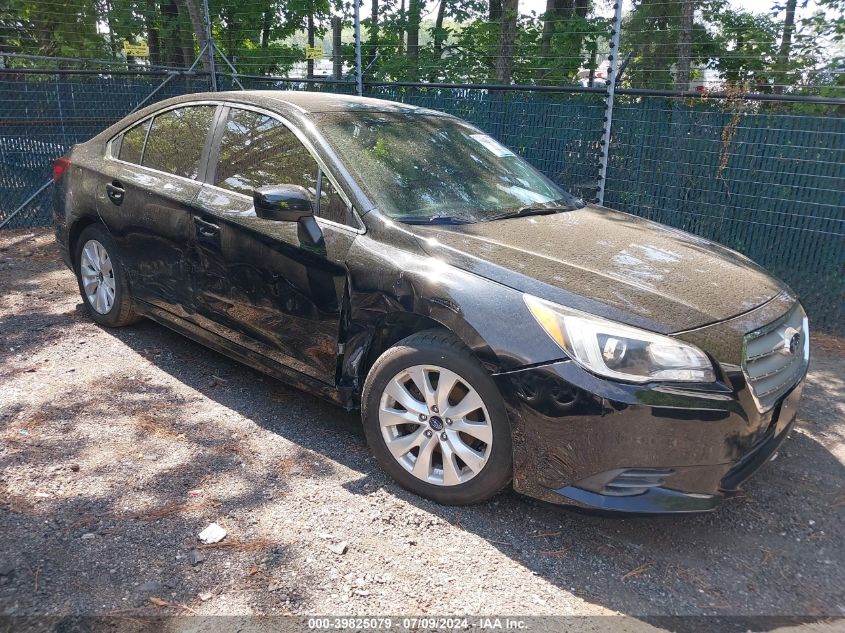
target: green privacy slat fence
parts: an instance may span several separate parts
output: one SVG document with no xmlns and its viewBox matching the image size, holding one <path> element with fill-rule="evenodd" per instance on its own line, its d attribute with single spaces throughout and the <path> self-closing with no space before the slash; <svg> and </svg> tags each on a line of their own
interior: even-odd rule
<svg viewBox="0 0 845 633">
<path fill-rule="evenodd" d="M 845 249 L 845 118 L 834 113 L 806 113 L 804 104 L 765 104 L 742 101 L 706 102 L 651 97 L 618 99 L 615 108 L 605 204 L 718 241 L 743 253 L 778 275 L 800 294 L 816 325 L 842 332 Z"/>
<path fill-rule="evenodd" d="M 88 139 L 124 116 L 161 84 L 164 77 L 66 75 L 46 74 L 24 75 L 0 74 L 0 222 L 21 205 L 29 196 L 50 179 L 53 159 L 65 153 L 70 146 Z M 21 228 L 47 225 L 50 221 L 52 196 L 48 188 L 3 228 Z M 157 95 L 156 99 L 209 89 L 207 78 L 191 78 L 177 77 L 169 81 Z"/>
<path fill-rule="evenodd" d="M 779 275 L 799 293 L 816 328 L 844 334 L 843 303 L 845 256 L 845 118 L 833 108 L 800 104 L 763 104 L 745 100 L 705 101 L 658 97 L 618 97 L 614 114 L 605 205 L 690 231 L 737 249 Z M 125 115 L 159 85 L 163 77 L 96 75 L 0 75 L 0 223 L 50 177 L 52 159 Z M 595 198 L 604 112 L 603 95 L 441 88 L 367 87 L 366 94 L 446 111 L 469 120 L 521 154 L 551 178 L 588 200 Z M 49 189 L 5 226 L 14 228 L 49 225 L 51 197 Z M 207 77 L 174 77 L 153 100 L 209 89 Z M 246 89 L 309 89 L 303 82 L 241 78 Z M 355 87 L 347 84 L 310 85 L 310 89 L 352 93 Z M 237 88 L 230 78 L 220 77 L 221 90 Z"/>
</svg>

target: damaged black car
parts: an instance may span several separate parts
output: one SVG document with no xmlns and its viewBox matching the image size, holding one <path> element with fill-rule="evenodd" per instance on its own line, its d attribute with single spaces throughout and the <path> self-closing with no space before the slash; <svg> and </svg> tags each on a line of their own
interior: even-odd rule
<svg viewBox="0 0 845 633">
<path fill-rule="evenodd" d="M 699 237 L 575 198 L 487 134 L 454 116 L 394 102 L 323 93 L 248 91 L 186 95 L 146 107 L 55 161 L 55 228 L 65 263 L 75 272 L 84 304 L 95 322 L 115 328 L 147 317 L 277 378 L 350 409 L 360 409 L 368 444 L 384 469 L 404 488 L 446 505 L 481 502 L 507 486 L 545 501 L 619 512 L 665 513 L 710 511 L 771 457 L 793 426 L 809 359 L 808 319 L 793 292 L 744 256 Z"/>
</svg>

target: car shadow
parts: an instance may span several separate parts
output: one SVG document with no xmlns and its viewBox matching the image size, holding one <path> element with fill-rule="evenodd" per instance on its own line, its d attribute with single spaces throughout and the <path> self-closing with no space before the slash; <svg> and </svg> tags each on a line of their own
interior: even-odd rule
<svg viewBox="0 0 845 633">
<path fill-rule="evenodd" d="M 845 533 L 842 515 L 845 467 L 818 438 L 825 421 L 811 419 L 805 432 L 803 421 L 780 450 L 776 462 L 763 468 L 739 495 L 727 500 L 714 514 L 659 517 L 603 517 L 541 503 L 506 490 L 487 502 L 469 507 L 444 507 L 404 491 L 387 477 L 367 451 L 358 416 L 279 383 L 148 321 L 131 328 L 106 331 L 129 347 L 146 355 L 157 367 L 204 396 L 296 444 L 360 474 L 345 487 L 356 495 L 373 495 L 384 491 L 485 540 L 506 556 L 548 582 L 588 602 L 675 630 L 712 629 L 717 617 L 723 630 L 769 630 L 798 619 L 811 620 L 845 616 L 840 584 L 845 555 L 840 545 Z M 845 385 L 822 375 L 809 381 L 804 409 L 818 412 L 821 400 L 845 401 Z M 167 349 L 167 355 L 149 356 L 149 349 Z M 209 371 L 224 378 L 225 384 L 209 380 Z M 197 360 L 207 364 L 207 371 L 197 371 Z M 842 372 L 839 358 L 829 370 Z M 687 616 L 667 621 L 664 616 Z"/>
</svg>

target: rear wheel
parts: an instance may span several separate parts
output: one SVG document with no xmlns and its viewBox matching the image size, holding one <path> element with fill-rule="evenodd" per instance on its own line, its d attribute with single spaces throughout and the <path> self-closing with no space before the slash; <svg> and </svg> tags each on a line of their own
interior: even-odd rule
<svg viewBox="0 0 845 633">
<path fill-rule="evenodd" d="M 75 260 L 78 283 L 83 302 L 92 318 L 98 323 L 112 327 L 124 326 L 135 322 L 139 319 L 133 310 L 124 271 L 117 255 L 113 240 L 103 226 L 92 225 L 85 228 L 80 235 L 76 245 Z"/>
<path fill-rule="evenodd" d="M 366 380 L 363 397 L 363 420 L 369 446 L 387 472 L 401 485 L 415 493 L 444 504 L 466 504 L 479 502 L 492 496 L 508 484 L 511 478 L 511 435 L 503 401 L 493 381 L 466 347 L 447 331 L 432 330 L 410 336 L 385 352 L 374 364 Z"/>
</svg>

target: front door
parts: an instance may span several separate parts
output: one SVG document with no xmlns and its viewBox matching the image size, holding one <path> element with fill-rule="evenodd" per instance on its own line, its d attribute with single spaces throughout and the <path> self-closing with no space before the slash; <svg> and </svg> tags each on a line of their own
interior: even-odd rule
<svg viewBox="0 0 845 633">
<path fill-rule="evenodd" d="M 112 148 L 113 155 L 105 161 L 97 184 L 98 210 L 112 234 L 128 276 L 133 297 L 179 314 L 191 311 L 192 298 L 188 253 L 193 233 L 192 207 L 201 188 L 200 175 L 203 151 L 215 111 L 215 105 L 199 105 L 167 110 L 141 122 L 116 139 Z"/>
<path fill-rule="evenodd" d="M 197 324 L 307 375 L 333 385 L 335 381 L 340 318 L 347 279 L 345 258 L 358 232 L 353 227 L 318 218 L 323 240 L 314 241 L 294 222 L 272 221 L 256 217 L 251 196 L 256 187 L 284 184 L 302 185 L 313 192 L 317 214 L 349 205 L 337 193 L 302 142 L 284 123 L 267 113 L 231 107 L 221 118 L 222 130 L 218 131 L 219 153 L 211 167 L 207 184 L 200 193 L 194 220 L 193 280 Z M 318 188 L 324 203 L 318 205 Z"/>
</svg>

